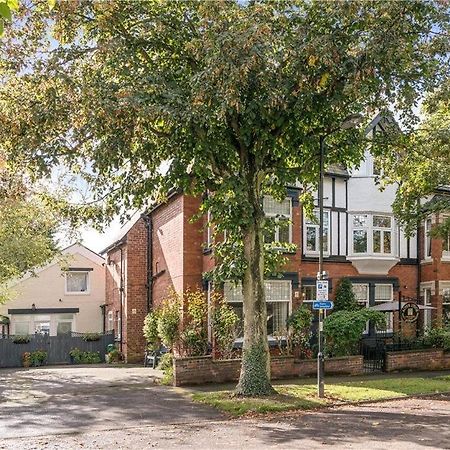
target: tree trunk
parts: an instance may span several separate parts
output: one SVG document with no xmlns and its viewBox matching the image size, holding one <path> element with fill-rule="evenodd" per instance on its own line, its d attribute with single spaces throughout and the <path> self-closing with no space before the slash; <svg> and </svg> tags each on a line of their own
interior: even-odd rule
<svg viewBox="0 0 450 450">
<path fill-rule="evenodd" d="M 262 207 L 259 203 L 259 196 L 256 195 L 252 220 L 243 233 L 244 253 L 247 266 L 244 274 L 243 285 L 244 337 L 240 378 L 236 390 L 236 395 L 247 396 L 269 395 L 275 392 L 270 381 L 270 355 L 267 336 L 267 315 L 264 285 L 264 248 L 263 233 L 264 215 L 262 211 Z"/>
</svg>

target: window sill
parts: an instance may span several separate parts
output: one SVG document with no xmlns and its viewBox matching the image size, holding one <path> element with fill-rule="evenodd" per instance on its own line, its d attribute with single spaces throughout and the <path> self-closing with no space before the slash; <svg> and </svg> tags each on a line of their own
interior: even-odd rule
<svg viewBox="0 0 450 450">
<path fill-rule="evenodd" d="M 396 265 L 400 260 L 400 258 L 390 255 L 356 254 L 358 255 L 352 255 L 347 257 L 347 260 L 351 261 L 354 267 L 358 270 L 359 274 L 383 275 L 387 275 L 390 269 Z"/>
</svg>

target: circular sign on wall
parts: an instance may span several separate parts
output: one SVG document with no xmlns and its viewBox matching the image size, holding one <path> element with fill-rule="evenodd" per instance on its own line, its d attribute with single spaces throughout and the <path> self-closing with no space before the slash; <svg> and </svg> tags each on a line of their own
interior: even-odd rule
<svg viewBox="0 0 450 450">
<path fill-rule="evenodd" d="M 402 307 L 401 312 L 401 317 L 403 321 L 408 323 L 412 323 L 417 321 L 419 317 L 419 307 L 416 303 L 408 302 Z"/>
</svg>

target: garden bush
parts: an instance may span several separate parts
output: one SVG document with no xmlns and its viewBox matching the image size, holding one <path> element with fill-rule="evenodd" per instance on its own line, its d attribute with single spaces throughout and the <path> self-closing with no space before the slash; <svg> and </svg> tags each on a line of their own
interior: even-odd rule
<svg viewBox="0 0 450 450">
<path fill-rule="evenodd" d="M 161 344 L 161 341 L 158 332 L 158 328 L 159 310 L 156 309 L 148 314 L 145 318 L 144 323 L 143 329 L 143 333 L 147 343 L 147 348 L 152 351 L 158 350 Z"/>
<path fill-rule="evenodd" d="M 213 299 L 211 309 L 211 321 L 212 331 L 218 356 L 225 359 L 229 359 L 233 357 L 233 351 L 234 343 L 239 334 L 239 318 L 231 306 L 218 293 L 212 294 Z"/>
<path fill-rule="evenodd" d="M 353 287 L 351 281 L 347 278 L 343 278 L 337 283 L 334 304 L 333 312 L 343 311 L 355 311 L 360 309 L 355 295 L 353 291 Z"/>
<path fill-rule="evenodd" d="M 98 352 L 83 351 L 77 348 L 73 348 L 69 353 L 70 356 L 75 364 L 96 364 L 101 362 L 102 361 L 100 355 L 101 354 L 97 351 Z"/>
<path fill-rule="evenodd" d="M 35 350 L 37 351 L 29 352 L 25 352 L 22 356 L 22 362 L 24 367 L 36 367 L 44 365 L 47 359 L 48 355 L 47 351 L 41 350 Z"/>
<path fill-rule="evenodd" d="M 436 348 L 441 348 L 446 351 L 450 351 L 450 330 L 447 328 L 432 328 L 427 330 L 426 330 L 424 335 L 422 339 L 425 346 Z"/>
<path fill-rule="evenodd" d="M 372 323 L 380 328 L 385 326 L 385 315 L 381 312 L 364 308 L 356 311 L 340 311 L 334 312 L 324 320 L 325 350 L 329 356 L 348 356 L 359 353 L 359 343 L 362 334 L 366 326 L 367 321 L 372 321 Z"/>
</svg>

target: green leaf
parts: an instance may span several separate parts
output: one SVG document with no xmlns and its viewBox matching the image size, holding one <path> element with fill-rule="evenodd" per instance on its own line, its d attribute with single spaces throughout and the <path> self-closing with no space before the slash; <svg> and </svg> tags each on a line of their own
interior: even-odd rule
<svg viewBox="0 0 450 450">
<path fill-rule="evenodd" d="M 51 11 L 56 5 L 56 0 L 47 0 L 48 6 Z"/>
<path fill-rule="evenodd" d="M 17 11 L 19 7 L 19 1 L 17 0 L 6 0 L 6 3 L 10 10 Z"/>
<path fill-rule="evenodd" d="M 0 38 L 3 35 L 4 31 L 4 23 L 2 19 L 0 19 Z"/>
<path fill-rule="evenodd" d="M 10 7 L 5 3 L 0 3 L 0 16 L 8 20 L 10 20 L 12 19 Z"/>
</svg>

